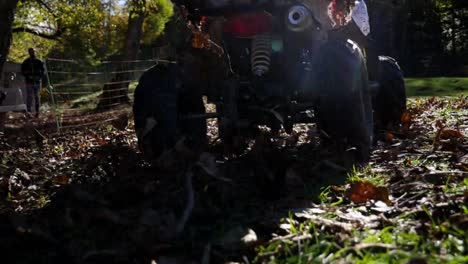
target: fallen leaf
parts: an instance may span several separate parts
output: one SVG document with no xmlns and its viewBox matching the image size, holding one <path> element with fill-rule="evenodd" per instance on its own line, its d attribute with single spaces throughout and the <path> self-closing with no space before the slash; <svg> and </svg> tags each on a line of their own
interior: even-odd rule
<svg viewBox="0 0 468 264">
<path fill-rule="evenodd" d="M 439 139 L 449 139 L 454 138 L 462 140 L 464 139 L 464 137 L 461 133 L 460 131 L 448 129 L 443 129 L 445 130 L 442 130 L 439 137 L 441 138 Z"/>
<path fill-rule="evenodd" d="M 385 140 L 388 142 L 392 142 L 394 139 L 394 135 L 390 132 L 386 132 L 385 136 Z"/>
<path fill-rule="evenodd" d="M 433 144 L 433 149 L 436 150 L 438 146 L 442 145 L 442 149 L 450 151 L 455 151 L 458 149 L 459 145 L 464 138 L 460 131 L 451 129 L 444 129 L 442 126 L 437 133 L 434 139 Z"/>
<path fill-rule="evenodd" d="M 54 179 L 54 183 L 61 185 L 66 185 L 70 183 L 70 178 L 68 176 L 62 175 L 60 176 L 56 176 Z"/>
<path fill-rule="evenodd" d="M 392 204 L 389 198 L 389 190 L 385 187 L 377 187 L 372 183 L 365 181 L 360 182 L 356 182 L 352 183 L 349 189 L 345 193 L 346 197 L 352 201 L 357 204 L 362 204 L 367 202 L 371 200 L 376 200 L 384 202 L 388 205 Z"/>
<path fill-rule="evenodd" d="M 410 124 L 411 126 L 412 120 L 413 119 L 411 114 L 409 113 L 411 112 L 405 111 L 401 116 L 401 121 L 402 125 L 406 128 L 409 128 Z"/>
<path fill-rule="evenodd" d="M 389 211 L 392 210 L 392 207 L 390 207 L 385 203 L 381 201 L 377 201 L 373 206 L 371 209 L 378 212 L 384 213 Z"/>
<path fill-rule="evenodd" d="M 192 45 L 193 48 L 201 49 L 205 48 L 209 48 L 211 46 L 210 43 L 210 37 L 208 34 L 201 32 L 193 32 Z"/>
<path fill-rule="evenodd" d="M 435 124 L 435 127 L 439 129 L 440 130 L 444 128 L 445 126 L 441 120 L 437 120 Z"/>
<path fill-rule="evenodd" d="M 458 162 L 460 162 L 460 163 L 468 165 L 468 154 L 465 155 L 458 158 Z"/>
<path fill-rule="evenodd" d="M 93 138 L 97 143 L 100 146 L 107 144 L 107 141 L 105 139 L 98 135 L 94 133 L 90 135 L 92 136 L 90 137 L 94 137 Z"/>
<path fill-rule="evenodd" d="M 111 121 L 113 127 L 120 131 L 125 131 L 125 130 L 128 125 L 128 115 L 125 113 L 123 113 L 120 115 L 115 119 Z"/>
<path fill-rule="evenodd" d="M 256 242 L 258 239 L 256 234 L 251 228 L 247 229 L 247 234 L 244 235 L 241 239 L 242 242 L 246 244 L 250 244 Z"/>
</svg>

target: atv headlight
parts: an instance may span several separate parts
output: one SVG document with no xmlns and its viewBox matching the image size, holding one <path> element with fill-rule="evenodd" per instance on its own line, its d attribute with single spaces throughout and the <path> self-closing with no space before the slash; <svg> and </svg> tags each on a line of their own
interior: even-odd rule
<svg viewBox="0 0 468 264">
<path fill-rule="evenodd" d="M 308 9 L 305 6 L 301 5 L 295 5 L 290 7 L 287 13 L 286 20 L 286 25 L 288 29 L 295 32 L 299 32 L 305 30 L 311 26 L 313 21 L 312 20 L 312 15 Z"/>
</svg>

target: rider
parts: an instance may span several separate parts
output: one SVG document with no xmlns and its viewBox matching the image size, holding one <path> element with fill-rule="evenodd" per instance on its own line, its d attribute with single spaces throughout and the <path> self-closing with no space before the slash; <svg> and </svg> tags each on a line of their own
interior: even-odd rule
<svg viewBox="0 0 468 264">
<path fill-rule="evenodd" d="M 336 29 L 335 32 L 339 32 L 341 34 L 345 33 L 345 37 L 352 39 L 357 42 L 363 46 L 366 46 L 365 40 L 370 33 L 369 14 L 368 16 L 367 6 L 364 0 L 332 0 L 328 8 L 328 14 L 332 22 L 333 27 Z"/>
<path fill-rule="evenodd" d="M 328 9 L 328 15 L 332 21 L 333 28 L 329 33 L 329 39 L 339 39 L 343 40 L 350 39 L 354 41 L 363 49 L 366 55 L 369 75 L 370 80 L 375 80 L 376 73 L 375 73 L 378 57 L 375 51 L 370 44 L 370 35 L 371 31 L 367 6 L 364 0 L 331 0 Z"/>
</svg>

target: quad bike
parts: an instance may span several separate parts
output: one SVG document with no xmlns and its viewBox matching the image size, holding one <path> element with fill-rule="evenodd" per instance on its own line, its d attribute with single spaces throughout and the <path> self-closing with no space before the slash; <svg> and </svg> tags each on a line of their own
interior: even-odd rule
<svg viewBox="0 0 468 264">
<path fill-rule="evenodd" d="M 220 139 L 227 145 L 236 145 L 238 139 L 254 132 L 259 125 L 269 126 L 274 132 L 282 128 L 290 134 L 295 123 L 316 123 L 324 140 L 332 140 L 354 148 L 357 158 L 366 162 L 370 157 L 374 127 L 374 115 L 382 123 L 396 123 L 405 109 L 406 99 L 403 75 L 396 61 L 390 57 L 380 56 L 377 62 L 377 69 L 375 79 L 370 82 L 366 63 L 366 59 L 360 47 L 353 40 L 328 38 L 328 31 L 320 22 L 305 1 L 297 0 L 276 1 L 256 1 L 257 4 L 214 6 L 201 2 L 189 11 L 200 16 L 224 18 L 218 43 L 223 52 L 210 56 L 208 51 L 188 47 L 178 64 L 158 65 L 148 71 L 142 76 L 136 89 L 134 106 L 135 124 L 139 143 L 144 152 L 157 156 L 167 149 L 172 147 L 180 137 L 189 138 L 194 148 L 206 145 L 206 118 L 217 118 Z M 205 113 L 202 95 L 216 105 L 216 113 Z"/>
</svg>

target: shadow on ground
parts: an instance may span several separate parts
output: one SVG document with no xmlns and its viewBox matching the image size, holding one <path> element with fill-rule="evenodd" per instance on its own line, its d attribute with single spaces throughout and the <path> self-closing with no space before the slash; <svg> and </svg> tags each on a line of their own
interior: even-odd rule
<svg viewBox="0 0 468 264">
<path fill-rule="evenodd" d="M 246 155 L 226 159 L 214 149 L 193 159 L 180 154 L 171 155 L 162 166 L 154 166 L 144 161 L 133 145 L 129 144 L 125 135 L 113 135 L 104 144 L 91 148 L 84 148 L 58 163 L 56 170 L 67 174 L 53 173 L 53 178 L 43 178 L 40 184 L 32 184 L 35 180 L 18 177 L 18 185 L 37 200 L 51 198 L 37 209 L 11 211 L 15 208 L 15 202 L 5 194 L 7 213 L 0 214 L 0 247 L 5 254 L 1 257 L 8 263 L 122 263 L 150 263 L 155 260 L 159 263 L 221 263 L 253 258 L 255 254 L 254 248 L 268 241 L 275 230 L 280 219 L 287 217 L 290 209 L 306 207 L 318 199 L 322 187 L 332 184 L 343 184 L 350 166 L 346 154 L 340 155 L 311 143 L 284 145 L 278 141 L 287 139 L 275 139 L 266 144 L 255 144 Z M 41 144 L 34 144 L 34 133 L 23 141 L 17 141 L 10 147 L 40 150 L 35 155 L 40 155 Z M 53 149 L 54 139 L 47 139 L 45 149 Z M 45 196 L 30 194 L 40 192 Z M 85 135 L 91 133 L 80 131 Z M 25 194 L 22 199 L 28 199 Z"/>
</svg>

